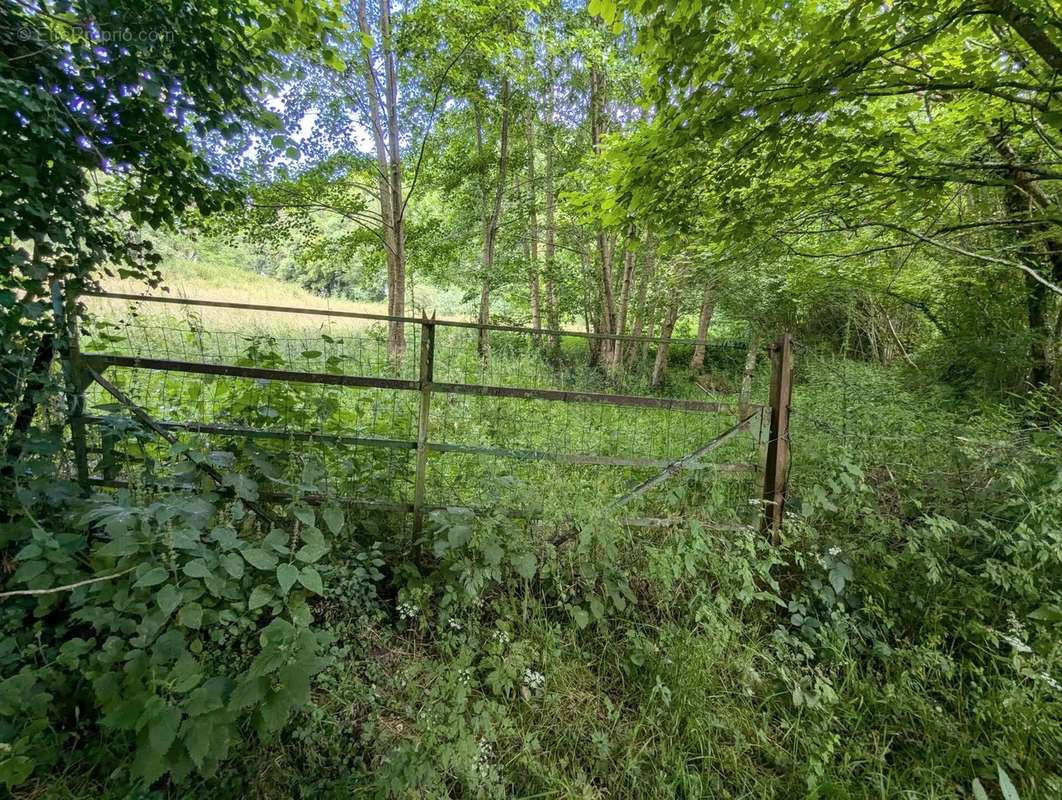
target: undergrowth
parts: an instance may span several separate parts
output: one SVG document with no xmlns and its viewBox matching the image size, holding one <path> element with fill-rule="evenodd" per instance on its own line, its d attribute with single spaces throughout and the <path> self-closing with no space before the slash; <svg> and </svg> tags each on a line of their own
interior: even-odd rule
<svg viewBox="0 0 1062 800">
<path fill-rule="evenodd" d="M 66 592 L 4 599 L 1 777 L 16 797 L 225 797 L 1046 798 L 1062 795 L 1062 647 L 1062 512 L 1061 429 L 1028 420 L 1044 418 L 1036 399 L 971 415 L 890 373 L 849 363 L 842 383 L 835 368 L 808 361 L 794 398 L 796 458 L 789 523 L 775 544 L 754 529 L 717 530 L 703 500 L 710 477 L 692 472 L 661 500 L 680 521 L 670 528 L 628 528 L 594 504 L 591 484 L 561 502 L 543 502 L 544 486 L 509 474 L 480 487 L 495 507 L 536 506 L 535 520 L 456 507 L 435 511 L 417 538 L 392 515 L 303 502 L 340 465 L 314 456 L 280 459 L 268 451 L 199 450 L 191 444 L 151 455 L 199 489 L 170 492 L 99 492 L 82 502 L 43 451 L 17 475 L 24 514 L 4 524 L 11 585 L 54 586 L 101 574 L 111 578 Z M 891 393 L 887 416 L 866 414 L 853 402 L 839 432 L 833 410 L 854 383 L 869 397 Z M 279 485 L 297 498 L 284 507 L 262 499 Z M 254 509 L 264 503 L 279 520 L 267 525 Z M 918 436 L 883 438 L 886 430 L 918 431 Z M 218 469 L 221 488 L 204 474 Z"/>
</svg>

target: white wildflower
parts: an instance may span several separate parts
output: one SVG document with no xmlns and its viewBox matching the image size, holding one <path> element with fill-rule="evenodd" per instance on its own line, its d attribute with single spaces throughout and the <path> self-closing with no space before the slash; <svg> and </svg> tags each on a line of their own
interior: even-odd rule
<svg viewBox="0 0 1062 800">
<path fill-rule="evenodd" d="M 506 631 L 498 629 L 493 632 L 493 638 L 499 645 L 505 646 L 509 644 L 511 640 L 510 634 Z"/>
<path fill-rule="evenodd" d="M 1062 691 L 1062 685 L 1047 673 L 1043 671 L 1039 677 L 1049 686 L 1056 691 Z"/>
<path fill-rule="evenodd" d="M 420 611 L 419 607 L 415 604 L 408 601 L 400 603 L 397 607 L 397 610 L 400 616 L 404 619 L 413 620 L 419 615 Z"/>
<path fill-rule="evenodd" d="M 538 690 L 543 688 L 545 683 L 545 676 L 540 672 L 528 668 L 524 670 L 523 680 L 524 684 L 531 690 Z"/>
<path fill-rule="evenodd" d="M 493 756 L 493 749 L 491 744 L 487 740 L 480 739 L 479 744 L 479 749 L 474 766 L 474 771 L 482 778 L 488 777 L 491 766 L 491 759 Z"/>
<path fill-rule="evenodd" d="M 828 555 L 835 557 L 841 554 L 841 548 L 833 546 L 828 549 Z"/>
<path fill-rule="evenodd" d="M 1008 626 L 1012 634 L 1019 639 L 1024 639 L 1026 636 L 1026 630 L 1025 626 L 1013 612 L 1008 612 Z"/>
<path fill-rule="evenodd" d="M 1002 639 L 1010 645 L 1016 652 L 1023 653 L 1031 653 L 1033 649 L 1024 642 L 1014 636 L 1002 634 Z"/>
<path fill-rule="evenodd" d="M 459 631 L 463 630 L 463 627 L 459 620 L 455 618 L 450 618 L 448 622 L 449 627 L 454 630 Z"/>
</svg>

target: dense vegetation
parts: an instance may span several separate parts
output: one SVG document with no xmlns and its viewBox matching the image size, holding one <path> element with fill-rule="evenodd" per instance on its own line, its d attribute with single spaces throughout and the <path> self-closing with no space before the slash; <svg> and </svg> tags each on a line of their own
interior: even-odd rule
<svg viewBox="0 0 1062 800">
<path fill-rule="evenodd" d="M 0 7 L 0 371 L 0 790 L 14 797 L 769 797 L 1052 798 L 1062 796 L 1062 19 L 1053 0 L 703 2 L 470 0 L 183 0 L 5 0 Z M 439 335 L 439 372 L 449 380 L 750 402 L 765 397 L 767 345 L 784 330 L 797 341 L 786 526 L 773 537 L 758 526 L 758 487 L 699 468 L 680 473 L 632 507 L 660 524 L 640 528 L 608 505 L 639 473 L 505 459 L 432 460 L 449 495 L 419 531 L 384 503 L 407 500 L 412 455 L 296 440 L 290 430 L 416 439 L 416 396 L 221 377 L 187 381 L 109 370 L 117 394 L 87 384 L 78 348 L 381 376 L 415 376 L 418 327 L 400 322 L 349 325 L 86 300 L 81 293 L 101 286 L 136 293 L 168 288 L 200 297 L 521 324 L 544 334 Z M 444 406 L 448 442 L 676 459 L 733 422 L 702 430 L 641 409 L 578 410 L 476 398 Z M 221 420 L 276 433 L 272 440 L 154 430 L 145 418 Z M 90 453 L 74 447 L 91 416 Z M 556 329 L 604 335 L 570 343 Z M 652 345 L 607 338 L 613 334 L 656 337 Z"/>
</svg>

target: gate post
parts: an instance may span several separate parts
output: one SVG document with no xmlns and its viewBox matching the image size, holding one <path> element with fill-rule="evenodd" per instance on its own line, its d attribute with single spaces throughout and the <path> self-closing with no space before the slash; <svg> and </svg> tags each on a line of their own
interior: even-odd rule
<svg viewBox="0 0 1062 800">
<path fill-rule="evenodd" d="M 59 343 L 59 351 L 65 387 L 67 412 L 75 458 L 75 466 L 78 483 L 82 491 L 87 494 L 89 490 L 89 473 L 84 412 L 85 398 L 79 363 L 80 355 L 78 322 L 76 314 L 77 295 L 70 293 L 62 281 L 57 279 L 52 282 L 51 289 L 54 319 L 57 331 L 56 336 Z"/>
<path fill-rule="evenodd" d="M 770 533 L 772 540 L 777 540 L 782 524 L 790 458 L 789 423 L 792 382 L 792 369 L 793 351 L 791 334 L 783 333 L 771 347 L 772 372 L 769 403 L 771 412 L 768 444 L 763 487 L 764 514 L 761 528 L 762 532 Z"/>
<path fill-rule="evenodd" d="M 415 536 L 421 532 L 423 525 L 425 494 L 426 466 L 428 451 L 429 425 L 434 361 L 435 313 L 430 320 L 422 313 L 418 379 L 420 390 L 420 397 L 416 451 L 416 471 L 413 510 L 414 517 L 413 528 Z"/>
</svg>

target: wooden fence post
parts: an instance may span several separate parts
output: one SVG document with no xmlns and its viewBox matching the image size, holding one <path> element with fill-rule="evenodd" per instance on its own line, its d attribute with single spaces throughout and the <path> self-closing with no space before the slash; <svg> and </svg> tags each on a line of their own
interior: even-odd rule
<svg viewBox="0 0 1062 800">
<path fill-rule="evenodd" d="M 418 377 L 420 396 L 416 450 L 416 469 L 413 510 L 414 516 L 414 534 L 418 536 L 423 527 L 425 495 L 426 467 L 428 452 L 430 410 L 433 376 L 435 328 L 435 313 L 429 321 L 425 313 L 421 322 L 420 352 Z"/>
<path fill-rule="evenodd" d="M 86 427 L 84 423 L 84 390 L 78 373 L 79 365 L 79 334 L 76 313 L 76 295 L 69 295 L 62 281 L 54 280 L 51 287 L 53 313 L 65 386 L 66 404 L 74 454 L 77 480 L 83 492 L 89 493 L 89 473 L 86 434 Z"/>
<path fill-rule="evenodd" d="M 771 413 L 763 492 L 764 510 L 762 530 L 770 533 L 773 540 L 777 540 L 782 525 L 790 456 L 789 423 L 792 382 L 792 369 L 793 351 L 791 334 L 787 333 L 781 335 L 771 347 L 772 372 L 769 404 Z"/>
</svg>

